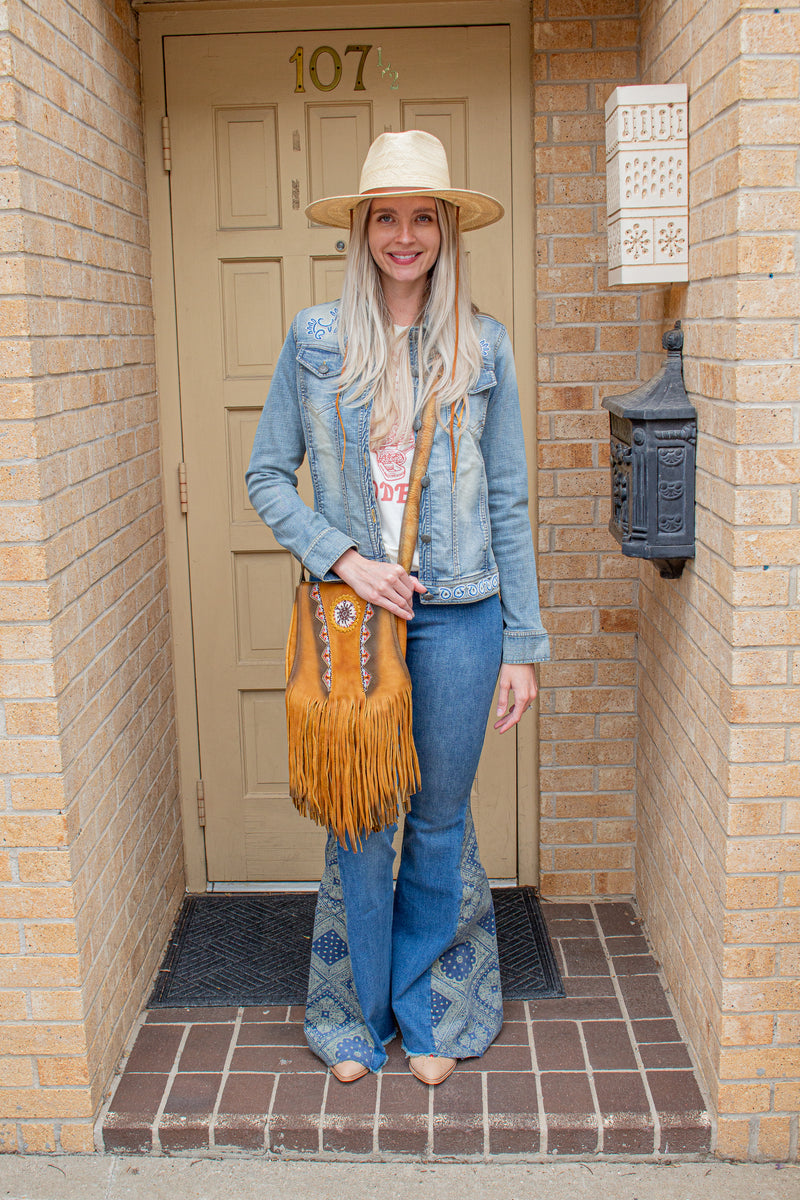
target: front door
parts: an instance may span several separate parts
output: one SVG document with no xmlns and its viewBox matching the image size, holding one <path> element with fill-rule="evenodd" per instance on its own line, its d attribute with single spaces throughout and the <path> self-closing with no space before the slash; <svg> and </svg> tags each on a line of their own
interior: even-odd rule
<svg viewBox="0 0 800 1200">
<path fill-rule="evenodd" d="M 296 575 L 295 564 L 257 517 L 248 500 L 243 479 L 256 425 L 287 327 L 298 308 L 339 296 L 347 233 L 310 224 L 302 211 L 312 198 L 358 191 L 359 168 L 372 139 L 385 130 L 423 128 L 441 138 L 448 152 L 454 184 L 488 192 L 511 206 L 509 32 L 507 27 L 475 27 L 166 36 L 165 57 L 172 168 L 170 174 L 183 449 L 188 489 L 187 529 L 208 877 L 215 882 L 316 880 L 321 869 L 323 832 L 296 814 L 288 795 L 284 693 L 284 649 Z M 489 735 L 472 799 L 484 863 L 491 878 L 516 876 L 516 777 L 514 737 Z M 475 301 L 513 330 L 511 225 L 508 219 L 467 237 Z M 301 492 L 310 500 L 310 484 L 301 479 Z"/>
</svg>

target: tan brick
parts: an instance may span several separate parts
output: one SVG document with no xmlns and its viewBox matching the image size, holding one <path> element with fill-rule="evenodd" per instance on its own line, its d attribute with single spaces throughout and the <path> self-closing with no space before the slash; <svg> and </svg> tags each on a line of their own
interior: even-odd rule
<svg viewBox="0 0 800 1200">
<path fill-rule="evenodd" d="M 787 1075 L 800 1075 L 800 1048 L 796 1046 L 759 1046 L 746 1050 L 737 1050 L 725 1048 L 720 1052 L 720 1079 L 753 1079 L 760 1069 L 772 1079 L 780 1079 Z"/>
<path fill-rule="evenodd" d="M 628 897 L 633 895 L 635 887 L 635 876 L 632 870 L 626 871 L 596 871 L 594 878 L 594 892 L 601 896 L 623 896 Z"/>
<path fill-rule="evenodd" d="M 40 851 L 19 850 L 18 857 L 20 879 L 22 883 L 53 883 L 71 880 L 72 875 L 72 868 L 70 855 L 68 851 L 45 850 Z"/>
<path fill-rule="evenodd" d="M 42 817 L 31 815 L 22 816 L 0 815 L 0 844 L 19 847 L 34 846 L 60 846 L 65 844 L 67 828 L 66 819 L 63 815 Z"/>
<path fill-rule="evenodd" d="M 555 22 L 533 21 L 533 44 L 536 50 L 560 50 L 567 46 L 575 48 L 592 46 L 593 36 L 593 24 L 587 20 L 581 21 L 561 21 Z"/>
<path fill-rule="evenodd" d="M 34 1122 L 25 1122 L 20 1126 L 24 1151 L 28 1153 L 53 1153 L 56 1149 L 56 1138 L 53 1126 Z"/>
<path fill-rule="evenodd" d="M 18 1137 L 17 1125 L 3 1122 L 0 1122 L 0 1153 L 17 1153 L 20 1147 Z"/>
<path fill-rule="evenodd" d="M 749 1156 L 749 1148 L 750 1126 L 747 1120 L 732 1120 L 722 1116 L 718 1122 L 715 1152 L 718 1157 L 740 1161 L 746 1160 Z"/>
<path fill-rule="evenodd" d="M 79 990 L 54 990 L 39 988 L 31 994 L 31 1010 L 33 1018 L 39 1021 L 81 1021 L 84 1017 L 83 997 Z M 15 1017 L 11 1019 L 21 1019 Z"/>
<path fill-rule="evenodd" d="M 796 870 L 800 869 L 800 839 L 784 837 L 782 838 L 762 838 L 742 839 L 730 842 L 725 857 L 725 868 L 731 872 L 761 872 L 765 873 Z"/>
<path fill-rule="evenodd" d="M 783 888 L 782 901 L 785 906 L 800 908 L 800 875 L 786 875 L 783 879 Z"/>
<path fill-rule="evenodd" d="M 27 956 L 3 956 L 0 960 L 0 987 L 48 987 L 77 986 L 80 982 L 80 965 L 77 957 L 61 956 Z"/>
<path fill-rule="evenodd" d="M 781 832 L 782 808 L 780 802 L 736 802 L 728 807 L 727 833 L 735 837 L 777 834 Z"/>
<path fill-rule="evenodd" d="M 723 902 L 728 909 L 764 908 L 776 905 L 779 899 L 780 881 L 779 876 L 765 876 L 735 876 L 727 878 Z"/>
<path fill-rule="evenodd" d="M 0 1057 L 0 1087 L 4 1088 L 33 1086 L 35 1082 L 33 1074 L 33 1066 L 31 1060 L 26 1057 Z"/>
<path fill-rule="evenodd" d="M 774 1108 L 778 1111 L 788 1111 L 794 1113 L 800 1111 L 800 1084 L 797 1081 L 789 1083 L 777 1083 L 775 1086 L 775 1099 Z"/>
<path fill-rule="evenodd" d="M 66 1153 L 89 1154 L 94 1151 L 94 1131 L 91 1123 L 77 1124 L 79 1123 L 61 1123 L 60 1134 L 61 1149 Z"/>
<path fill-rule="evenodd" d="M 45 1118 L 58 1119 L 64 1117 L 92 1117 L 92 1106 L 90 1092 L 85 1088 L 56 1088 L 50 1089 L 30 1088 L 7 1089 L 4 1093 L 5 1102 L 18 1118 Z"/>
<path fill-rule="evenodd" d="M 784 1161 L 788 1158 L 790 1150 L 793 1118 L 787 1117 L 765 1115 L 760 1118 L 758 1138 L 758 1155 L 768 1160 Z"/>
<path fill-rule="evenodd" d="M 775 1040 L 780 1044 L 797 1044 L 800 1040 L 800 1012 L 792 1014 L 778 1014 L 775 1023 Z"/>
<path fill-rule="evenodd" d="M 53 886 L 41 887 L 32 887 L 0 888 L 0 918 L 74 917 L 74 902 L 71 888 L 65 887 L 61 888 Z"/>
<path fill-rule="evenodd" d="M 63 778 L 47 779 L 34 779 L 22 777 L 11 780 L 11 797 L 13 807 L 18 810 L 55 809 L 61 809 L 66 803 Z"/>
<path fill-rule="evenodd" d="M 22 770 L 34 773 L 56 772 L 61 769 L 60 745 L 56 742 L 49 742 L 44 739 L 9 738 L 0 744 L 0 772 L 11 773 Z"/>
<path fill-rule="evenodd" d="M 89 1076 L 88 1065 L 85 1057 L 66 1058 L 62 1057 L 46 1057 L 37 1059 L 37 1066 L 39 1081 L 42 1086 L 56 1086 L 89 1084 Z"/>
<path fill-rule="evenodd" d="M 553 899 L 565 897 L 587 896 L 593 893 L 592 878 L 589 873 L 570 872 L 558 873 L 545 872 L 540 875 L 540 890 L 544 899 Z"/>
<path fill-rule="evenodd" d="M 773 1019 L 772 1015 L 756 1014 L 730 1014 L 726 1013 L 722 1015 L 720 1029 L 720 1040 L 722 1045 L 731 1046 L 756 1046 L 770 1043 L 773 1038 Z M 727 1111 L 744 1111 L 737 1109 L 731 1109 Z"/>
<path fill-rule="evenodd" d="M 719 1114 L 736 1113 L 751 1113 L 766 1112 L 770 1110 L 771 1098 L 769 1085 L 765 1084 L 720 1085 L 717 1100 Z"/>
<path fill-rule="evenodd" d="M 72 922 L 34 924 L 30 923 L 25 925 L 25 943 L 29 952 L 39 954 L 69 954 L 78 952 L 77 932 L 75 926 Z"/>
</svg>

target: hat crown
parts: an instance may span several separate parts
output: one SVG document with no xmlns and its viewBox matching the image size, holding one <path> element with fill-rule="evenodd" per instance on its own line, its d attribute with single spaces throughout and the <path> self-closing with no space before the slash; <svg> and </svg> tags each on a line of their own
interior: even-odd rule
<svg viewBox="0 0 800 1200">
<path fill-rule="evenodd" d="M 450 177 L 445 148 L 438 138 L 424 131 L 412 130 L 396 133 L 391 132 L 380 135 L 371 145 L 362 169 L 359 190 L 362 195 L 391 189 L 404 190 L 451 190 Z"/>
</svg>

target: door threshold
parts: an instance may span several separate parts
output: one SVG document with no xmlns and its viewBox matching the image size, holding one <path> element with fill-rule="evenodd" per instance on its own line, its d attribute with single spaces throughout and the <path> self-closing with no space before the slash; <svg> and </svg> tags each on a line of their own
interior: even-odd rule
<svg viewBox="0 0 800 1200">
<path fill-rule="evenodd" d="M 288 892 L 317 892 L 319 885 L 318 881 L 219 881 L 207 883 L 206 892 L 211 893 L 265 893 Z"/>
<path fill-rule="evenodd" d="M 317 881 L 219 881 L 207 883 L 206 893 L 248 893 L 317 892 L 319 885 Z M 516 887 L 517 883 L 515 879 L 489 879 L 490 887 Z"/>
</svg>

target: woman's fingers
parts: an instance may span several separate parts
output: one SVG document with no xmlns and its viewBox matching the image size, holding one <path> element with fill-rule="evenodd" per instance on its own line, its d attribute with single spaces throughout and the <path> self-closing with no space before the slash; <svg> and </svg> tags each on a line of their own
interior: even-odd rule
<svg viewBox="0 0 800 1200">
<path fill-rule="evenodd" d="M 407 574 L 399 565 L 367 559 L 351 548 L 333 564 L 333 571 L 363 599 L 386 609 L 396 615 L 408 620 L 413 616 L 413 596 L 415 592 L 423 593 L 427 590 L 416 578 Z"/>
<path fill-rule="evenodd" d="M 517 724 L 525 711 L 531 706 L 539 690 L 533 664 L 504 664 L 500 670 L 497 714 L 499 719 L 495 722 L 494 727 L 501 734 Z M 513 691 L 513 703 L 509 708 L 509 697 Z"/>
</svg>

